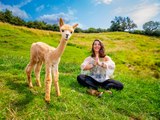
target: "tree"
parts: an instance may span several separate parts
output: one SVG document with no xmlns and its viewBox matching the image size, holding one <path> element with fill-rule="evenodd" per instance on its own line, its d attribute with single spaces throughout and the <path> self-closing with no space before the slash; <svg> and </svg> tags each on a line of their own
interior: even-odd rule
<svg viewBox="0 0 160 120">
<path fill-rule="evenodd" d="M 96 33 L 98 31 L 94 28 L 88 28 L 88 32 L 91 33 Z"/>
<path fill-rule="evenodd" d="M 53 32 L 54 28 L 51 24 L 47 24 L 46 26 L 46 30 L 52 30 Z"/>
<path fill-rule="evenodd" d="M 145 32 L 145 34 L 150 35 L 160 36 L 160 22 L 148 21 L 150 22 L 145 22 L 147 23 L 143 24 L 143 28 Z"/>
<path fill-rule="evenodd" d="M 28 21 L 26 24 L 27 27 L 32 28 L 33 28 L 34 24 L 32 21 Z"/>
<path fill-rule="evenodd" d="M 126 17 L 126 24 L 127 22 L 126 29 L 128 29 L 130 31 L 132 29 L 137 27 L 137 25 L 128 17 Z"/>
<path fill-rule="evenodd" d="M 0 12 L 0 21 L 5 22 L 4 15 L 4 14 L 1 10 Z"/>
<path fill-rule="evenodd" d="M 24 26 L 25 25 L 25 21 L 21 19 L 21 18 L 17 16 L 13 16 L 11 11 L 7 9 L 3 12 L 1 10 L 0 12 L 0 21 L 5 22 L 16 25 Z"/>
<path fill-rule="evenodd" d="M 26 22 L 19 17 L 17 16 L 13 16 L 10 22 L 12 24 L 21 26 L 25 26 Z"/>
<path fill-rule="evenodd" d="M 84 31 L 82 29 L 77 27 L 74 32 L 76 33 L 80 33 Z"/>
<path fill-rule="evenodd" d="M 111 21 L 112 24 L 110 28 L 111 31 L 123 31 L 120 24 L 121 24 L 120 19 L 121 21 L 121 17 L 115 17 L 115 19 Z"/>
<path fill-rule="evenodd" d="M 6 9 L 6 11 L 4 13 L 4 22 L 12 23 L 11 22 L 13 17 L 12 12 Z"/>
<path fill-rule="evenodd" d="M 135 28 L 138 26 L 128 17 L 125 18 L 125 17 L 118 16 L 120 17 L 115 17 L 114 20 L 111 21 L 112 24 L 109 30 L 112 31 L 122 31 L 129 30 L 130 32 L 130 30 Z"/>
<path fill-rule="evenodd" d="M 103 32 L 107 32 L 107 30 L 106 29 L 98 28 L 97 31 L 98 33 Z"/>
<path fill-rule="evenodd" d="M 59 27 L 58 24 L 54 24 L 52 25 L 53 27 L 53 31 L 59 31 Z"/>
<path fill-rule="evenodd" d="M 152 32 L 157 30 L 160 29 L 160 22 L 148 21 L 150 22 L 146 22 L 143 26 L 143 29 L 148 32 Z"/>
</svg>

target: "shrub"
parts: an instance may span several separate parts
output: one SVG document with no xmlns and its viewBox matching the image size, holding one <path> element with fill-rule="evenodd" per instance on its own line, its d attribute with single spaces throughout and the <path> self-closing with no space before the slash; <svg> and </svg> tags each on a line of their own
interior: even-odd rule
<svg viewBox="0 0 160 120">
<path fill-rule="evenodd" d="M 146 33 L 142 30 L 133 30 L 135 31 L 131 31 L 128 33 L 139 34 L 144 34 Z"/>
</svg>

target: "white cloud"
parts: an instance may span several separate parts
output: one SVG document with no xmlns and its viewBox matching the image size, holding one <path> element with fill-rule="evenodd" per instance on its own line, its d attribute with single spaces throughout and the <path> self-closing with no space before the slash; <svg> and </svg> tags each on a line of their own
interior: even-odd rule
<svg viewBox="0 0 160 120">
<path fill-rule="evenodd" d="M 4 10 L 8 9 L 8 10 L 12 11 L 13 15 L 16 16 L 20 17 L 21 18 L 28 18 L 29 17 L 27 13 L 23 10 L 19 9 L 22 7 L 30 2 L 31 2 L 31 0 L 27 0 L 17 5 L 12 5 L 14 6 L 8 5 L 6 5 L 0 2 L 0 10 Z"/>
<path fill-rule="evenodd" d="M 57 24 L 59 20 L 59 18 L 64 18 L 62 19 L 66 22 L 64 23 L 70 23 L 72 21 L 76 20 L 76 17 L 74 15 L 76 11 L 74 10 L 72 10 L 69 8 L 67 13 L 61 12 L 62 13 L 52 14 L 47 14 L 39 17 L 38 20 L 40 20 L 50 24 Z"/>
<path fill-rule="evenodd" d="M 13 6 L 20 8 L 31 2 L 33 0 L 26 0 L 16 5 Z"/>
<path fill-rule="evenodd" d="M 148 4 L 146 5 L 141 5 L 137 7 L 135 11 L 132 12 L 130 16 L 131 16 L 131 17 L 134 21 L 136 24 L 141 26 L 142 25 L 146 22 L 150 21 L 151 20 L 159 14 L 160 14 L 160 5 L 156 4 Z"/>
<path fill-rule="evenodd" d="M 41 5 L 35 9 L 37 10 L 35 11 L 39 12 L 44 9 L 44 5 Z"/>
<path fill-rule="evenodd" d="M 95 3 L 98 4 L 109 4 L 113 1 L 111 0 L 95 0 Z"/>
<path fill-rule="evenodd" d="M 55 14 L 47 14 L 39 17 L 38 20 L 43 21 L 49 24 L 58 24 L 59 20 L 59 18 L 62 18 L 66 24 L 75 25 L 73 24 L 78 24 L 79 29 L 80 28 L 82 28 L 86 27 L 79 22 L 76 21 L 78 21 L 76 17 L 75 16 L 76 10 L 69 8 L 68 7 L 68 11 L 66 13 L 62 12 Z"/>
<path fill-rule="evenodd" d="M 159 15 L 160 15 L 160 4 L 155 3 L 143 2 L 141 3 L 140 3 L 137 5 L 132 7 L 128 7 L 122 8 L 120 7 L 114 10 L 114 13 L 119 16 L 129 16 L 134 22 L 135 23 L 139 26 L 137 27 L 142 27 L 142 26 L 144 23 L 149 21 L 152 20 Z"/>
<path fill-rule="evenodd" d="M 24 11 L 16 7 L 14 7 L 10 9 L 15 17 L 16 16 L 17 16 L 21 18 L 29 18 L 28 14 Z"/>
</svg>

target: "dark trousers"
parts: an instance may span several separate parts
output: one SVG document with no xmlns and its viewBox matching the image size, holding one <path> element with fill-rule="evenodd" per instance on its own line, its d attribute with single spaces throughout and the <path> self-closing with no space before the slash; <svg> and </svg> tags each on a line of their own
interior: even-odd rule
<svg viewBox="0 0 160 120">
<path fill-rule="evenodd" d="M 107 80 L 103 82 L 102 83 L 98 82 L 91 77 L 86 75 L 78 75 L 77 78 L 78 83 L 82 85 L 83 86 L 97 90 L 98 90 L 99 87 L 103 88 L 107 90 L 111 89 L 112 88 L 118 90 L 122 90 L 123 88 L 123 84 L 120 82 L 116 80 L 110 79 Z"/>
</svg>

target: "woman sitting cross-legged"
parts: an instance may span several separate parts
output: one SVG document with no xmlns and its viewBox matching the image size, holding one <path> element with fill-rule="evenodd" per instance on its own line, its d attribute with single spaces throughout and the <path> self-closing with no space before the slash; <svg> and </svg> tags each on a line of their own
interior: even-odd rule
<svg viewBox="0 0 160 120">
<path fill-rule="evenodd" d="M 89 88 L 89 90 L 87 90 L 88 93 L 92 95 L 101 96 L 103 92 L 99 92 L 98 89 L 100 87 L 105 89 L 108 93 L 112 94 L 112 92 L 108 89 L 114 88 L 112 89 L 121 90 L 123 89 L 123 84 L 120 82 L 111 78 L 111 77 L 113 74 L 115 68 L 115 64 L 109 56 L 105 55 L 105 51 L 102 41 L 95 39 L 92 45 L 92 52 L 91 56 L 87 57 L 81 65 L 81 74 L 77 76 L 77 79 L 78 83 L 84 86 Z"/>
</svg>

